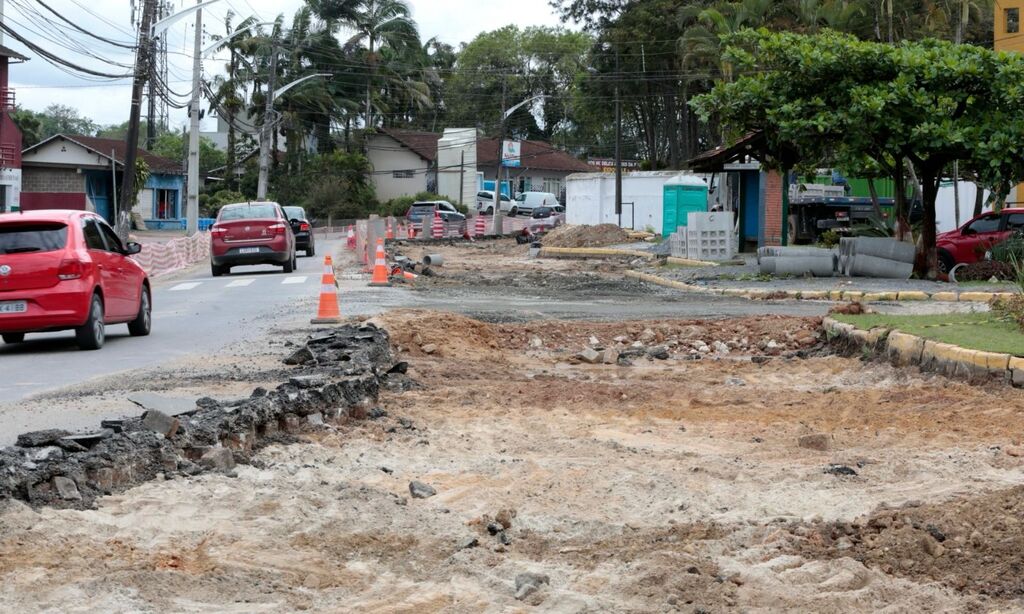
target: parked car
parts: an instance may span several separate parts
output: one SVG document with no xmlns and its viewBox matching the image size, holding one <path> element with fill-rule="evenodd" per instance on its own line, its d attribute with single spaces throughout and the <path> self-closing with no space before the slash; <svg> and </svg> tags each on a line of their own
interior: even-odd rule
<svg viewBox="0 0 1024 614">
<path fill-rule="evenodd" d="M 477 193 L 476 200 L 476 211 L 490 215 L 494 213 L 494 191 L 483 190 Z M 500 211 L 508 213 L 512 207 L 512 201 L 506 194 L 500 194 Z"/>
<path fill-rule="evenodd" d="M 421 201 L 413 203 L 407 212 L 406 217 L 410 223 L 419 224 L 424 223 L 424 218 L 428 218 L 426 223 L 429 227 L 430 221 L 435 215 L 435 212 L 439 211 L 443 220 L 447 222 L 452 221 L 464 221 L 467 217 L 458 211 L 451 203 L 441 200 L 436 201 Z"/>
<path fill-rule="evenodd" d="M 211 231 L 211 273 L 216 277 L 229 273 L 232 266 L 266 264 L 282 266 L 285 273 L 292 273 L 296 267 L 296 254 L 295 237 L 290 224 L 279 204 L 272 202 L 250 202 L 225 205 L 220 210 Z"/>
<path fill-rule="evenodd" d="M 304 250 L 306 257 L 311 257 L 315 255 L 315 238 L 312 226 L 312 222 L 307 216 L 305 211 L 302 207 L 290 206 L 284 206 L 283 210 L 289 222 L 295 237 L 295 246 L 296 250 Z"/>
<path fill-rule="evenodd" d="M 128 256 L 139 253 L 142 248 L 138 243 L 123 244 L 114 231 L 101 217 L 89 212 L 61 210 L 43 210 L 31 212 L 0 214 L 0 333 L 4 342 L 10 344 L 23 342 L 27 333 L 74 330 L 79 348 L 86 350 L 99 349 L 104 345 L 107 325 L 127 323 L 131 336 L 147 336 L 151 329 L 151 296 L 149 280 L 141 266 Z"/>
<path fill-rule="evenodd" d="M 550 206 L 542 206 L 534 209 L 531 216 L 534 219 L 544 219 L 549 218 L 556 214 L 555 209 Z"/>
<path fill-rule="evenodd" d="M 1024 208 L 1007 208 L 998 213 L 993 212 L 985 213 L 971 220 L 958 229 L 940 234 L 936 237 L 936 244 L 939 270 L 947 274 L 956 264 L 977 262 L 994 246 L 1004 241 L 1015 233 L 1024 233 Z"/>
<path fill-rule="evenodd" d="M 515 202 L 509 215 L 515 216 L 521 213 L 530 216 L 535 208 L 543 206 L 552 206 L 560 204 L 557 198 L 553 193 L 543 192 L 536 192 L 528 191 L 516 195 Z"/>
</svg>

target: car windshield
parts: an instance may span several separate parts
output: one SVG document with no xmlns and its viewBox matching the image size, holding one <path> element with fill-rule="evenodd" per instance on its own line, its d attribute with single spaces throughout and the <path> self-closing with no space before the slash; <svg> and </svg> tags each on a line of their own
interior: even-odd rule
<svg viewBox="0 0 1024 614">
<path fill-rule="evenodd" d="M 526 194 L 525 193 L 521 193 L 516 196 L 515 200 L 518 202 L 524 202 L 526 198 Z"/>
<path fill-rule="evenodd" d="M 63 248 L 67 241 L 67 225 L 60 223 L 37 223 L 27 224 L 17 223 L 0 225 L 0 253 L 9 254 L 15 253 L 55 251 Z"/>
<path fill-rule="evenodd" d="M 306 216 L 303 208 L 299 207 L 283 207 L 283 210 L 286 216 L 289 220 L 294 219 L 301 220 L 305 220 Z"/>
<path fill-rule="evenodd" d="M 226 221 L 252 219 L 274 219 L 277 217 L 275 204 L 254 204 L 233 206 L 229 206 L 222 209 L 220 215 L 220 221 Z"/>
</svg>

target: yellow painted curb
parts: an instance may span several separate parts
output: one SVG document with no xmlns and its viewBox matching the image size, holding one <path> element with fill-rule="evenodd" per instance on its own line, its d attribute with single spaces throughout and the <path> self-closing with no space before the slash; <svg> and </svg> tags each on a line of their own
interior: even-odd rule
<svg viewBox="0 0 1024 614">
<path fill-rule="evenodd" d="M 1007 354 L 982 351 L 975 351 L 971 361 L 976 366 L 985 369 L 997 371 L 1005 371 L 1008 367 L 1010 356 Z"/>
<path fill-rule="evenodd" d="M 658 276 L 636 271 L 626 271 L 625 276 L 637 279 L 658 285 L 689 291 L 703 291 L 706 289 L 682 282 L 666 279 Z"/>
<path fill-rule="evenodd" d="M 893 292 L 873 292 L 869 293 L 864 293 L 862 299 L 865 302 L 892 301 L 897 300 L 897 293 Z"/>
<path fill-rule="evenodd" d="M 995 295 L 991 292 L 961 292 L 959 295 L 959 301 L 982 302 L 988 302 L 992 300 Z"/>
<path fill-rule="evenodd" d="M 897 300 L 916 301 L 929 300 L 929 295 L 922 291 L 901 291 L 897 293 Z"/>
<path fill-rule="evenodd" d="M 803 291 L 798 293 L 800 298 L 810 300 L 823 300 L 829 298 L 830 293 L 826 291 Z"/>
<path fill-rule="evenodd" d="M 931 294 L 931 300 L 935 301 L 950 302 L 958 302 L 958 296 L 956 292 L 948 291 L 943 292 L 939 292 Z"/>
<path fill-rule="evenodd" d="M 849 301 L 853 302 L 862 300 L 864 293 L 857 291 L 844 291 L 842 294 L 842 300 Z"/>
<path fill-rule="evenodd" d="M 896 359 L 899 364 L 906 365 L 918 362 L 922 354 L 925 339 L 895 330 L 888 335 L 887 350 L 890 355 Z"/>
<path fill-rule="evenodd" d="M 667 258 L 667 263 L 674 264 L 685 266 L 702 267 L 714 267 L 721 266 L 716 262 L 696 260 L 686 258 L 672 257 L 671 256 Z"/>
<path fill-rule="evenodd" d="M 629 250 L 625 250 L 606 248 L 569 248 L 547 247 L 541 249 L 539 255 L 542 257 L 571 257 L 584 258 L 593 257 L 597 258 L 610 257 L 627 257 L 642 258 L 649 261 L 657 258 L 654 254 Z"/>
<path fill-rule="evenodd" d="M 829 292 L 829 299 L 834 301 L 838 301 L 842 300 L 843 296 L 843 292 L 839 290 L 834 290 Z"/>
</svg>

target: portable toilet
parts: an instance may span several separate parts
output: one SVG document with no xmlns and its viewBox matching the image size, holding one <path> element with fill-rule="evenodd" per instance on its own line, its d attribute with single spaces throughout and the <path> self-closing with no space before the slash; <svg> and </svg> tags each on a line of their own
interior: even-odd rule
<svg viewBox="0 0 1024 614">
<path fill-rule="evenodd" d="M 663 224 L 662 235 L 666 237 L 675 232 L 679 226 L 687 226 L 687 215 L 692 212 L 706 212 L 708 208 L 708 185 L 698 176 L 686 174 L 682 174 L 668 180 L 663 187 Z"/>
</svg>

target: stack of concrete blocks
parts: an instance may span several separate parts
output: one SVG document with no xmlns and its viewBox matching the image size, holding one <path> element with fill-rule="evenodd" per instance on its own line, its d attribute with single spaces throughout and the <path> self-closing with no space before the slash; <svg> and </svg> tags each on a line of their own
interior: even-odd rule
<svg viewBox="0 0 1024 614">
<path fill-rule="evenodd" d="M 832 249 L 809 247 L 763 247 L 758 249 L 758 261 L 761 273 L 776 275 L 796 275 L 800 276 L 811 275 L 817 277 L 831 277 L 835 274 L 838 264 L 838 254 Z"/>
<path fill-rule="evenodd" d="M 687 258 L 694 260 L 700 260 L 721 261 L 730 260 L 736 255 L 738 243 L 733 226 L 733 214 L 729 212 L 692 212 L 687 214 L 686 241 L 686 248 Z"/>
<path fill-rule="evenodd" d="M 687 258 L 687 244 L 686 227 L 680 226 L 675 232 L 669 235 L 668 239 L 670 252 L 670 257 Z"/>
<path fill-rule="evenodd" d="M 916 249 L 912 243 L 900 241 L 893 238 L 868 237 L 841 238 L 839 248 L 838 269 L 843 276 L 852 276 L 899 279 L 908 279 L 913 273 Z"/>
</svg>

